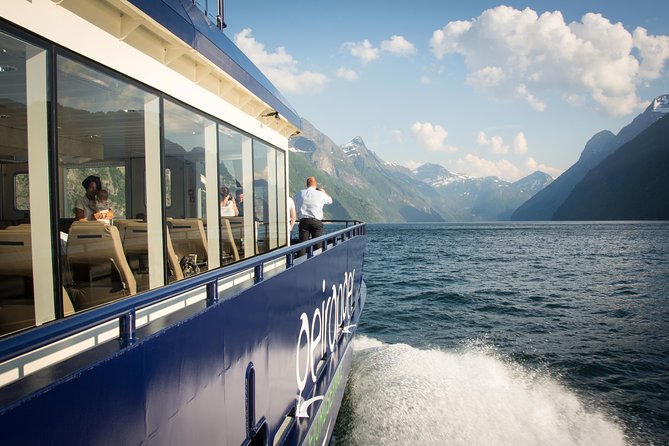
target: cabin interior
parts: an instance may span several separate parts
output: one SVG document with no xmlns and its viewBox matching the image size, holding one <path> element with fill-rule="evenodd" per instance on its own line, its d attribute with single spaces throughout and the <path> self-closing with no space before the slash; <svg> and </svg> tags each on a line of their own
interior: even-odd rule
<svg viewBox="0 0 669 446">
<path fill-rule="evenodd" d="M 227 124 L 223 117 L 211 117 L 166 95 L 51 44 L 9 29 L 0 32 L 0 273 L 0 336 L 5 335 L 161 286 L 283 246 L 288 243 L 286 208 L 286 152 Z M 75 220 L 75 208 L 86 192 L 81 182 L 91 175 L 99 177 L 102 189 L 108 192 L 113 218 Z M 225 187 L 238 208 L 235 216 L 221 209 L 221 191 Z"/>
</svg>

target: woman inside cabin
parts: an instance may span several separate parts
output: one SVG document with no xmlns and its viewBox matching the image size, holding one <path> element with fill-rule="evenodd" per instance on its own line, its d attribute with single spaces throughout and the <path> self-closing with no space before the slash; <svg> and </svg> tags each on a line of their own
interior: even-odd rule
<svg viewBox="0 0 669 446">
<path fill-rule="evenodd" d="M 220 204 L 221 212 L 221 216 L 226 217 L 231 217 L 238 216 L 239 212 L 234 198 L 232 196 L 228 187 L 224 186 L 221 189 L 221 199 Z"/>
<path fill-rule="evenodd" d="M 102 189 L 100 177 L 91 175 L 82 181 L 82 185 L 86 191 L 84 196 L 80 197 L 76 202 L 74 207 L 75 219 L 80 221 L 85 220 L 92 220 L 109 219 L 114 218 L 110 208 L 105 212 L 100 212 L 98 208 L 98 194 Z"/>
</svg>

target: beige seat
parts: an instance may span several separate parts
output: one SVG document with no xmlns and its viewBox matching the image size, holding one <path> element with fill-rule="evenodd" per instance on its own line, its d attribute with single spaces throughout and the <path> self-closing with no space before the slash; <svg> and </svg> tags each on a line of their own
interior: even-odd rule
<svg viewBox="0 0 669 446">
<path fill-rule="evenodd" d="M 19 276 L 32 277 L 32 259 L 31 236 L 30 225 L 7 228 L 4 230 L 0 230 L 0 274 L 10 276 Z"/>
<path fill-rule="evenodd" d="M 169 230 L 166 232 L 167 256 L 168 266 L 170 270 L 169 281 L 170 283 L 176 280 L 181 280 L 185 277 L 178 258 L 174 249 L 174 248 Z"/>
<path fill-rule="evenodd" d="M 119 231 L 121 236 L 122 244 L 128 263 L 135 277 L 139 292 L 149 288 L 148 253 L 148 231 L 146 222 L 138 220 L 126 220 Z"/>
<path fill-rule="evenodd" d="M 201 220 L 192 218 L 186 219 L 172 219 L 169 229 L 174 250 L 176 257 L 181 261 L 184 257 L 188 256 L 197 255 L 197 265 L 206 269 L 207 259 L 207 245 L 203 222 Z"/>
<path fill-rule="evenodd" d="M 137 219 L 114 219 L 112 224 L 118 228 L 121 239 L 122 240 L 124 239 L 125 233 L 126 228 L 129 223 L 136 222 L 140 222 L 143 220 Z"/>
<path fill-rule="evenodd" d="M 240 260 L 239 252 L 232 229 L 231 223 L 228 218 L 222 218 L 221 221 L 221 227 L 220 227 L 223 256 L 222 257 L 224 261 L 236 261 Z M 241 236 L 240 241 L 241 243 Z"/>
<path fill-rule="evenodd" d="M 95 222 L 75 222 L 70 229 L 67 245 L 67 260 L 72 272 L 73 284 L 69 291 L 76 311 L 93 307 L 137 292 L 136 281 L 128 264 L 122 247 L 118 229 L 114 226 L 105 223 Z"/>
<path fill-rule="evenodd" d="M 244 217 L 239 216 L 237 217 L 223 217 L 227 221 L 230 227 L 232 236 L 238 252 L 241 258 L 245 257 L 243 242 L 244 238 Z"/>
<path fill-rule="evenodd" d="M 7 297 L 0 299 L 0 334 L 10 333 L 25 328 L 34 326 L 35 322 L 34 317 L 35 313 L 31 282 L 33 277 L 32 268 L 32 255 L 30 225 L 21 225 L 8 230 L 0 230 L 0 274 L 5 290 L 13 284 L 21 284 L 12 297 Z M 65 316 L 72 314 L 74 310 L 70 298 L 63 288 L 63 310 Z"/>
</svg>

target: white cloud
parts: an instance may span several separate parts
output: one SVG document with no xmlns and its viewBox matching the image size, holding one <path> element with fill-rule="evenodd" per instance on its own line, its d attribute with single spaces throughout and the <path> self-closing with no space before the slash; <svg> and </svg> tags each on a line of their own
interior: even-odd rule
<svg viewBox="0 0 669 446">
<path fill-rule="evenodd" d="M 354 70 L 345 68 L 346 67 L 341 67 L 337 69 L 336 74 L 337 77 L 350 81 L 353 81 L 358 79 L 358 75 Z"/>
<path fill-rule="evenodd" d="M 519 155 L 523 155 L 527 154 L 528 150 L 528 145 L 527 140 L 523 132 L 519 132 L 514 138 L 513 145 L 513 149 L 515 154 Z"/>
<path fill-rule="evenodd" d="M 477 177 L 496 176 L 506 181 L 516 181 L 536 171 L 540 171 L 550 174 L 554 179 L 563 172 L 556 168 L 540 163 L 529 157 L 517 165 L 506 159 L 496 160 L 490 160 L 475 154 L 470 153 L 461 158 L 448 161 L 444 163 L 449 170 Z"/>
<path fill-rule="evenodd" d="M 403 135 L 401 131 L 402 130 L 396 129 L 395 130 L 391 130 L 391 135 L 392 135 L 395 142 L 399 144 L 402 144 L 403 142 Z"/>
<path fill-rule="evenodd" d="M 446 129 L 439 125 L 434 125 L 427 122 L 424 123 L 416 122 L 412 125 L 411 130 L 415 138 L 426 148 L 430 151 L 451 153 L 457 151 L 457 147 L 450 146 L 445 144 L 445 141 L 448 136 Z"/>
<path fill-rule="evenodd" d="M 430 85 L 431 83 L 431 78 L 427 76 L 424 75 L 420 77 L 420 80 L 421 84 L 426 85 Z"/>
<path fill-rule="evenodd" d="M 409 168 L 407 169 L 413 170 L 419 167 L 425 163 L 413 160 L 409 160 L 402 163 L 403 166 Z"/>
<path fill-rule="evenodd" d="M 661 76 L 664 65 L 669 58 L 669 36 L 649 36 L 646 29 L 639 27 L 634 30 L 633 37 L 634 46 L 639 50 L 642 61 L 640 68 L 640 76 L 645 79 L 655 79 Z"/>
<path fill-rule="evenodd" d="M 509 161 L 504 159 L 496 161 L 489 160 L 470 153 L 459 159 L 448 162 L 446 167 L 454 171 L 464 173 L 472 176 L 479 177 L 496 176 L 505 180 L 514 181 L 522 177 L 520 170 Z"/>
<path fill-rule="evenodd" d="M 416 50 L 413 44 L 405 39 L 403 36 L 393 35 L 390 40 L 386 40 L 382 41 L 380 47 L 382 51 L 389 52 L 395 54 L 404 56 L 414 54 Z"/>
<path fill-rule="evenodd" d="M 553 177 L 553 178 L 557 178 L 562 172 L 560 169 L 554 168 L 545 164 L 536 162 L 532 157 L 528 157 L 525 163 L 525 167 L 526 175 L 534 172 L 538 170 L 547 173 Z"/>
<path fill-rule="evenodd" d="M 287 53 L 284 47 L 279 47 L 272 53 L 267 52 L 264 45 L 255 39 L 250 28 L 247 28 L 235 35 L 235 43 L 260 69 L 279 89 L 297 94 L 314 92 L 321 88 L 327 83 L 328 79 L 324 74 L 308 71 L 298 71 L 297 62 L 291 55 Z"/>
<path fill-rule="evenodd" d="M 669 36 L 651 36 L 642 28 L 636 28 L 632 34 L 620 23 L 612 23 L 600 14 L 588 13 L 581 20 L 567 24 L 559 11 L 538 14 L 530 8 L 519 10 L 505 5 L 484 11 L 479 17 L 468 21 L 454 21 L 433 32 L 430 45 L 435 56 L 439 59 L 450 53 L 463 55 L 468 69 L 467 82 L 474 87 L 496 98 L 523 100 L 538 112 L 546 109 L 545 96 L 552 91 L 560 91 L 570 104 L 579 104 L 578 97 L 588 97 L 604 112 L 611 115 L 623 115 L 635 111 L 638 106 L 637 87 L 666 74 L 666 63 L 669 58 Z"/>
<path fill-rule="evenodd" d="M 379 49 L 375 47 L 366 39 L 361 42 L 347 42 L 343 44 L 343 48 L 349 51 L 352 56 L 360 58 L 363 63 L 367 63 L 373 61 L 379 57 Z"/>
<path fill-rule="evenodd" d="M 509 149 L 508 144 L 504 144 L 503 138 L 496 135 L 488 138 L 484 131 L 480 131 L 477 136 L 477 143 L 482 146 L 488 146 L 492 154 L 499 155 L 503 155 L 508 153 Z"/>
</svg>

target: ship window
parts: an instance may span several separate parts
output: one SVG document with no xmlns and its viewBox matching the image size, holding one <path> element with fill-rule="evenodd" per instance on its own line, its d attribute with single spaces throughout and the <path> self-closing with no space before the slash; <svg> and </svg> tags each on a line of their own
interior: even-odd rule
<svg viewBox="0 0 669 446">
<path fill-rule="evenodd" d="M 51 203 L 48 178 L 47 100 L 48 96 L 47 69 L 47 51 L 4 33 L 0 33 L 0 122 L 0 190 L 7 191 L 0 203 L 0 335 L 10 333 L 55 319 L 55 308 L 53 296 L 53 280 L 50 220 L 49 216 Z"/>
<path fill-rule="evenodd" d="M 217 165 L 217 134 L 215 122 L 201 115 L 170 101 L 164 101 L 164 130 L 165 164 L 171 171 L 171 184 L 172 190 L 181 192 L 172 194 L 171 205 L 166 212 L 168 219 L 168 231 L 177 260 L 182 267 L 183 276 L 187 277 L 219 266 L 220 262 L 219 250 L 218 193 L 216 169 Z M 175 281 L 178 276 L 170 278 Z"/>
<path fill-rule="evenodd" d="M 219 183 L 222 194 L 229 193 L 232 203 L 228 204 L 222 196 L 221 210 L 221 250 L 222 264 L 230 263 L 254 255 L 255 243 L 251 242 L 254 236 L 252 175 L 252 143 L 251 138 L 224 125 L 219 125 L 219 135 L 218 139 L 219 151 Z"/>
<path fill-rule="evenodd" d="M 160 204 L 151 210 L 150 190 L 146 189 L 152 177 L 160 177 L 159 163 L 146 163 L 146 153 L 159 153 L 159 101 L 157 97 L 121 79 L 64 56 L 58 56 L 56 92 L 57 102 L 57 146 L 59 182 L 61 191 L 59 214 L 64 235 L 61 256 L 62 283 L 77 312 L 162 285 L 164 281 L 161 214 Z"/>
<path fill-rule="evenodd" d="M 277 199 L 277 211 L 278 219 L 277 223 L 278 229 L 278 242 L 279 246 L 286 246 L 288 235 L 290 231 L 288 211 L 286 206 L 286 202 L 288 195 L 286 188 L 285 159 L 285 153 L 277 150 L 276 153 L 276 177 Z"/>
<path fill-rule="evenodd" d="M 276 163 L 277 159 L 277 151 L 260 141 L 253 141 L 253 160 L 254 176 L 253 180 L 254 200 L 254 214 L 256 222 L 256 233 L 258 252 L 262 253 L 277 248 L 279 244 L 278 232 L 279 227 L 277 177 Z M 281 231 L 286 231 L 285 215 L 283 217 Z M 285 196 L 281 196 L 281 201 L 285 201 Z"/>
</svg>

